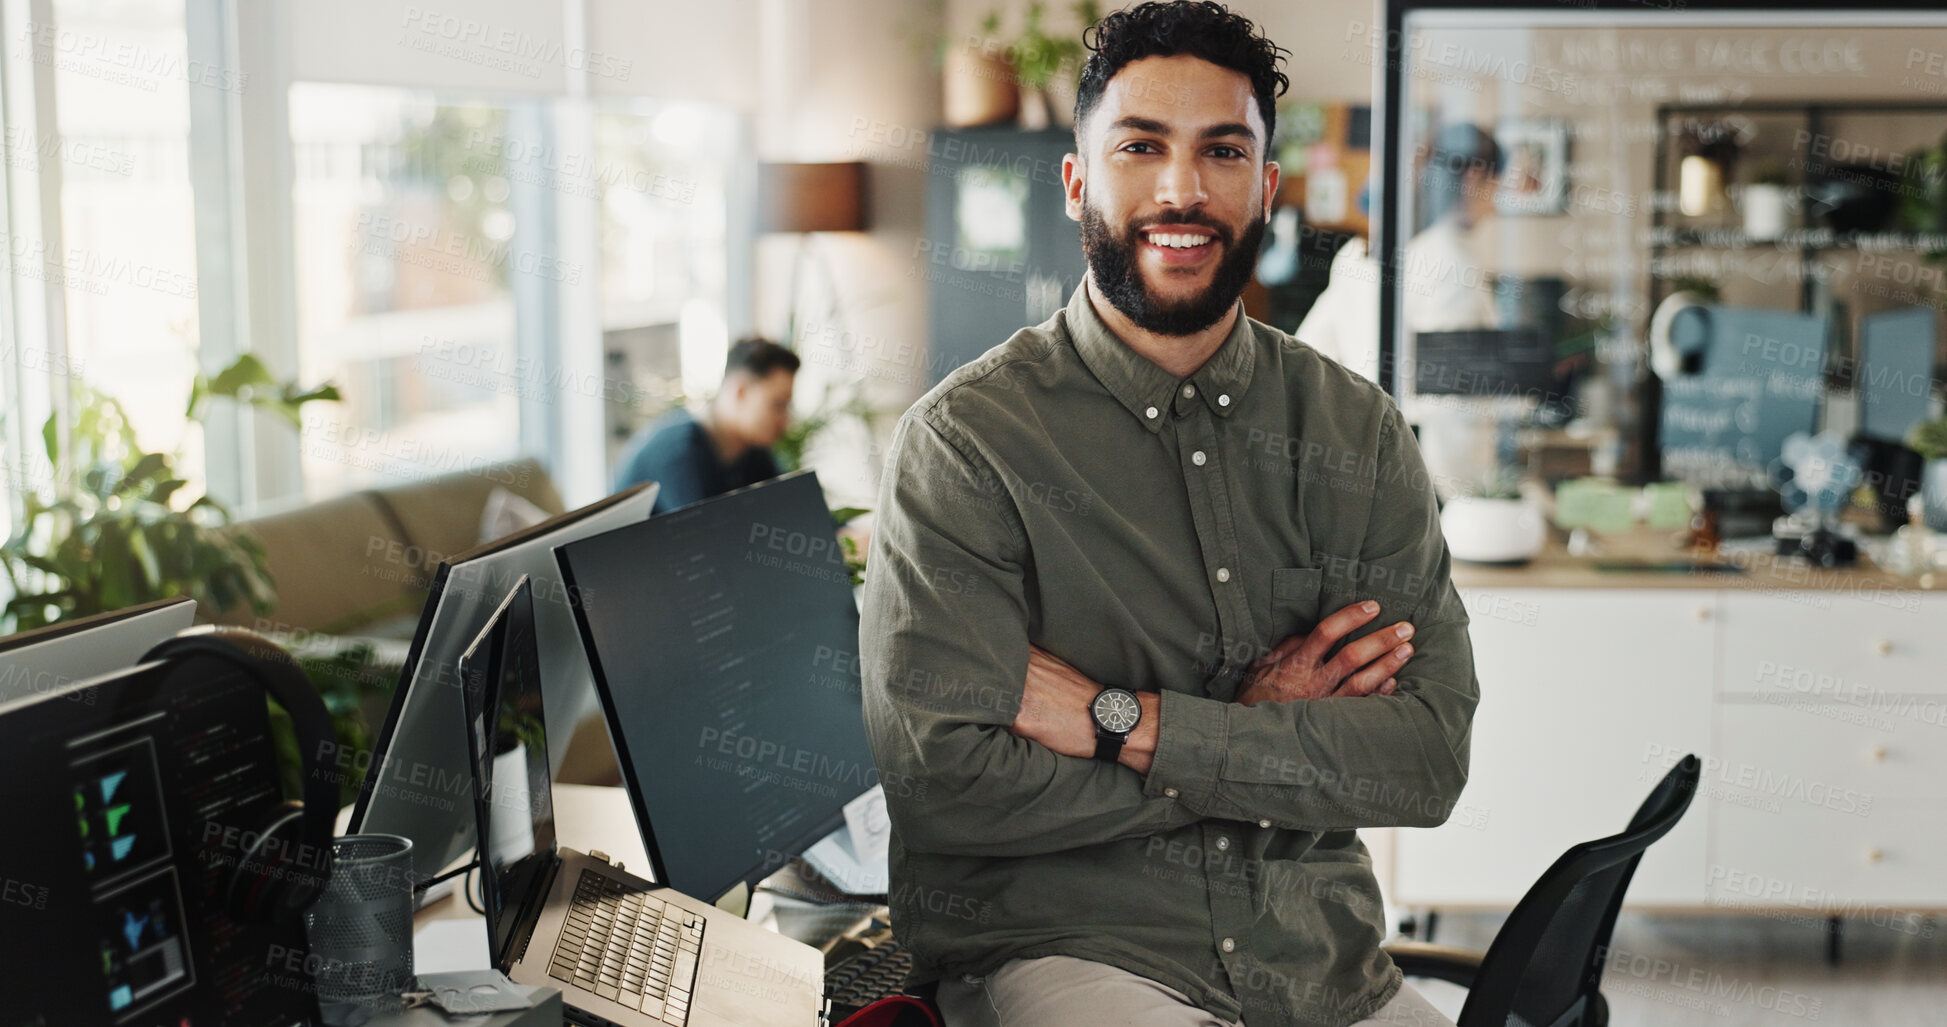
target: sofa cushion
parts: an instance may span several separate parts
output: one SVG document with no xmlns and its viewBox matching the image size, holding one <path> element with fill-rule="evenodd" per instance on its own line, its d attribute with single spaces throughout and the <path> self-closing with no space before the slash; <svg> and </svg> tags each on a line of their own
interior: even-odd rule
<svg viewBox="0 0 1947 1027">
<path fill-rule="evenodd" d="M 414 554 L 405 546 L 375 500 L 368 494 L 354 493 L 282 513 L 240 522 L 236 528 L 257 538 L 265 548 L 269 569 L 278 591 L 275 610 L 263 619 L 246 607 L 233 608 L 217 618 L 218 622 L 281 631 L 346 631 L 369 621 L 410 611 L 414 593 L 423 597 L 425 589 L 418 581 L 427 570 L 414 565 Z"/>
<path fill-rule="evenodd" d="M 542 508 L 551 516 L 563 512 L 562 500 L 546 472 L 536 460 L 522 459 L 381 490 L 378 496 L 391 507 L 410 542 L 431 554 L 426 569 L 428 578 L 439 560 L 457 555 L 477 547 L 482 513 L 489 495 L 496 487 L 502 487 Z"/>
<path fill-rule="evenodd" d="M 281 631 L 355 633 L 387 620 L 416 620 L 439 562 L 476 548 L 482 512 L 490 492 L 500 486 L 554 515 L 563 511 L 561 496 L 538 461 L 525 459 L 450 474 L 426 481 L 347 495 L 236 523 L 233 530 L 250 533 L 263 543 L 279 597 L 272 613 L 262 618 L 247 608 L 235 608 L 216 618 L 219 622 Z"/>
</svg>

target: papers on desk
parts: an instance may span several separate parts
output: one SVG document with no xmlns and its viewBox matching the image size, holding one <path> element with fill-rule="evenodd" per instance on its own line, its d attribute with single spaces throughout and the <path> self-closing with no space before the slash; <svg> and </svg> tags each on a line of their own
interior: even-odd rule
<svg viewBox="0 0 1947 1027">
<path fill-rule="evenodd" d="M 829 882 L 848 895 L 885 895 L 889 887 L 889 864 L 888 855 L 890 828 L 882 786 L 875 786 L 844 805 L 846 828 L 834 832 L 805 851 L 801 858 Z"/>
<path fill-rule="evenodd" d="M 484 919 L 474 917 L 461 919 L 439 919 L 427 923 L 415 931 L 413 939 L 413 967 L 415 974 L 483 970 L 491 966 Z"/>
</svg>

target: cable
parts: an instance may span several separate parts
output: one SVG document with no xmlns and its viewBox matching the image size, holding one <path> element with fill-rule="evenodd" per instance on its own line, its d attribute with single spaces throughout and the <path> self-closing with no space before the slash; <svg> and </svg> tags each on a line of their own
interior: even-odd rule
<svg viewBox="0 0 1947 1027">
<path fill-rule="evenodd" d="M 476 859 L 467 864 L 453 869 L 414 886 L 414 892 L 423 892 L 440 883 L 478 868 L 480 862 Z"/>
<path fill-rule="evenodd" d="M 468 868 L 466 880 L 462 882 L 461 892 L 471 910 L 485 917 L 486 912 L 482 905 L 475 902 L 473 895 L 473 871 L 479 867 L 476 860 L 473 865 Z"/>
</svg>

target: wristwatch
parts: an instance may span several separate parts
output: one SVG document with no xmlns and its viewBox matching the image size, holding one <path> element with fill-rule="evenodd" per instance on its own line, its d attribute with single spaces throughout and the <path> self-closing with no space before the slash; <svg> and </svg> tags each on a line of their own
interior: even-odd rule
<svg viewBox="0 0 1947 1027">
<path fill-rule="evenodd" d="M 1140 721 L 1142 708 L 1135 694 L 1126 688 L 1109 687 L 1103 689 L 1090 703 L 1089 710 L 1096 729 L 1097 745 L 1094 755 L 1096 759 L 1112 763 L 1118 761 L 1120 752 L 1129 735 Z"/>
</svg>

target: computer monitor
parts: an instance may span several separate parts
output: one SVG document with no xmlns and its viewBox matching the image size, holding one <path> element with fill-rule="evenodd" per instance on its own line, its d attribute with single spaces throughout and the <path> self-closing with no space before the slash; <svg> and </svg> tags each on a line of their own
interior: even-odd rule
<svg viewBox="0 0 1947 1027">
<path fill-rule="evenodd" d="M 1418 332 L 1415 336 L 1414 392 L 1423 396 L 1505 397 L 1513 399 L 1542 398 L 1553 384 L 1556 359 L 1552 343 L 1533 327 L 1510 329 L 1478 329 Z"/>
<path fill-rule="evenodd" d="M 139 663 L 0 705 L 0 808 L 7 818 L 0 845 L 7 897 L 0 904 L 0 939 L 7 939 L 0 1022 L 98 1027 L 185 1023 L 269 1027 L 311 1022 L 317 1005 L 301 958 L 288 966 L 271 953 L 304 953 L 302 923 L 252 924 L 229 917 L 223 899 L 228 877 L 221 861 L 283 801 L 264 688 L 250 673 L 217 657 L 196 656 Z"/>
<path fill-rule="evenodd" d="M 657 882 L 706 900 L 764 876 L 842 824 L 844 804 L 879 783 L 863 726 L 857 653 L 859 616 L 835 528 L 814 472 L 802 471 L 724 494 L 657 518 L 559 547 L 562 575 L 577 598 L 574 608 Z"/>
<path fill-rule="evenodd" d="M 192 626 L 197 606 L 192 598 L 179 596 L 62 622 L 0 638 L 0 703 L 25 696 L 49 693 L 73 682 L 100 676 L 135 665 L 151 647 Z"/>
<path fill-rule="evenodd" d="M 517 579 L 528 577 L 535 593 L 536 640 L 551 686 L 548 697 L 550 720 L 573 726 L 596 703 L 587 662 L 552 551 L 555 546 L 645 520 L 652 512 L 657 486 L 648 482 L 444 561 L 438 569 L 351 819 L 352 831 L 401 835 L 413 841 L 414 872 L 424 885 L 473 849 L 477 838 L 457 662 Z M 558 765 L 561 751 L 550 753 L 550 766 Z M 567 731 L 555 747 L 563 750 Z"/>
<path fill-rule="evenodd" d="M 1860 392 L 1859 434 L 1884 442 L 1901 443 L 1913 425 L 1927 419 L 1931 397 L 1936 329 L 1935 311 L 1929 307 L 1912 307 L 1881 312 L 1861 318 L 1861 356 L 1858 377 Z"/>
<path fill-rule="evenodd" d="M 517 924 L 545 898 L 540 886 L 556 852 L 550 771 L 546 758 L 547 720 L 530 585 L 523 576 L 460 660 L 475 788 L 482 893 L 492 967 L 503 968 L 511 965 Z"/>
</svg>

